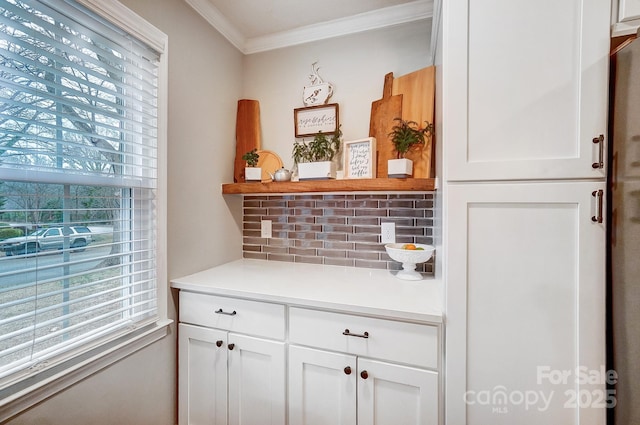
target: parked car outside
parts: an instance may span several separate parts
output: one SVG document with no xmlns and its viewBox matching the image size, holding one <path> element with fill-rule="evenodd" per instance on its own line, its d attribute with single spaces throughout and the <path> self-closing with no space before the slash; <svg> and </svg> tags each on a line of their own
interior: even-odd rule
<svg viewBox="0 0 640 425">
<path fill-rule="evenodd" d="M 0 250 L 4 252 L 6 256 L 35 253 L 46 250 L 59 250 L 64 248 L 65 237 L 69 237 L 69 247 L 75 251 L 82 251 L 92 240 L 91 230 L 85 226 L 59 226 L 61 227 L 42 228 L 37 230 L 26 236 L 10 238 L 0 241 Z"/>
</svg>

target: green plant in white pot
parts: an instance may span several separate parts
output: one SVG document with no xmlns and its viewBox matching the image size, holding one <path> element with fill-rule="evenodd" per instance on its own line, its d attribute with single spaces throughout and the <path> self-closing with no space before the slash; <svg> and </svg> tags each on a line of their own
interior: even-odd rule
<svg viewBox="0 0 640 425">
<path fill-rule="evenodd" d="M 434 128 L 432 123 L 425 121 L 425 127 L 420 128 L 417 122 L 395 118 L 397 124 L 392 127 L 392 131 L 388 135 L 393 143 L 394 149 L 397 154 L 397 158 L 388 160 L 388 177 L 402 178 L 411 177 L 413 170 L 413 161 L 405 157 L 406 153 L 412 150 L 424 145 L 427 138 L 431 138 L 434 133 Z"/>
<path fill-rule="evenodd" d="M 336 177 L 336 165 L 333 159 L 340 150 L 342 133 L 339 127 L 336 132 L 330 135 L 320 132 L 314 136 L 313 140 L 308 142 L 302 141 L 298 141 L 294 142 L 292 154 L 294 162 L 297 166 L 299 180 L 307 180 L 330 179 Z"/>
<path fill-rule="evenodd" d="M 250 151 L 243 154 L 242 159 L 246 162 L 245 173 L 245 181 L 249 182 L 254 181 L 262 181 L 262 172 L 261 168 L 257 166 L 259 159 L 259 155 L 256 148 Z"/>
</svg>

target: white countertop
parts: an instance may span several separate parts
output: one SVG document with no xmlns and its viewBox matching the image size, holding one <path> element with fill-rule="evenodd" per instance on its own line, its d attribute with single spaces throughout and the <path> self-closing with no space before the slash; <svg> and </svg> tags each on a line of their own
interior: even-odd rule
<svg viewBox="0 0 640 425">
<path fill-rule="evenodd" d="M 292 305 L 312 307 L 424 322 L 442 323 L 442 299 L 441 282 L 431 277 L 427 277 L 420 281 L 406 281 L 396 278 L 393 271 L 361 268 L 246 259 L 241 259 L 190 275 L 172 280 L 171 286 L 178 289 L 203 293 L 232 296 L 262 301 L 278 302 Z"/>
</svg>

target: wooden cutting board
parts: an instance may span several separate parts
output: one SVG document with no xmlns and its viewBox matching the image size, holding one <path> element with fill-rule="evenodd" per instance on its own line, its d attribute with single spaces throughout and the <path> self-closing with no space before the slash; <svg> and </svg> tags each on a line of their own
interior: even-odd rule
<svg viewBox="0 0 640 425">
<path fill-rule="evenodd" d="M 275 152 L 267 150 L 258 150 L 259 158 L 257 166 L 261 168 L 261 182 L 271 182 L 272 180 L 270 173 L 273 174 L 277 170 L 283 167 L 283 163 L 281 159 Z"/>
<path fill-rule="evenodd" d="M 241 158 L 244 154 L 252 150 L 261 148 L 260 117 L 260 110 L 258 100 L 242 99 L 238 101 L 237 110 L 236 133 L 236 152 L 234 164 L 234 183 L 245 182 L 244 169 L 247 163 Z"/>
<path fill-rule="evenodd" d="M 376 162 L 377 170 L 376 175 L 380 178 L 384 178 L 388 177 L 388 166 L 387 161 L 396 157 L 391 140 L 388 135 L 391 131 L 394 124 L 394 119 L 402 117 L 402 108 L 403 94 L 392 95 L 393 81 L 393 73 L 389 73 L 385 75 L 382 99 L 372 102 L 370 124 L 370 129 L 369 136 L 376 138 L 377 159 Z"/>
<path fill-rule="evenodd" d="M 434 123 L 435 91 L 435 66 L 430 66 L 394 79 L 393 81 L 392 94 L 397 95 L 402 94 L 402 116 L 404 120 L 413 121 L 417 122 L 421 128 L 425 126 L 425 122 Z M 413 178 L 426 178 L 433 177 L 433 165 L 434 140 L 428 141 L 422 149 L 410 152 L 405 157 L 414 161 L 414 165 Z"/>
</svg>

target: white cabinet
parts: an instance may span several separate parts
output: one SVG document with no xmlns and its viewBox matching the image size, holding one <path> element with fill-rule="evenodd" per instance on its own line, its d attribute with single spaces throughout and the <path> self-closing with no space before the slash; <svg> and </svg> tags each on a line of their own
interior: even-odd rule
<svg viewBox="0 0 640 425">
<path fill-rule="evenodd" d="M 594 144 L 593 139 L 606 134 L 607 124 L 610 2 L 606 0 L 549 0 L 535 1 L 487 0 L 482 2 L 463 0 L 442 1 L 443 15 L 442 117 L 444 125 L 443 139 L 445 181 L 581 178 L 604 178 L 605 170 L 591 165 L 600 163 L 601 143 Z"/>
<path fill-rule="evenodd" d="M 178 373 L 179 377 L 179 424 L 227 424 L 227 355 L 226 332 L 191 325 L 179 324 L 178 329 L 179 363 Z"/>
<path fill-rule="evenodd" d="M 229 351 L 228 369 L 229 425 L 279 425 L 285 423 L 286 390 L 285 385 L 286 380 L 285 343 L 276 341 L 271 341 L 259 338 L 229 333 L 229 345 L 234 344 L 234 349 Z"/>
<path fill-rule="evenodd" d="M 438 376 L 437 372 L 359 357 L 292 345 L 289 350 L 289 375 L 290 405 L 289 416 L 291 425 L 321 425 L 392 424 L 419 425 L 438 424 Z"/>
<path fill-rule="evenodd" d="M 179 359 L 179 425 L 215 424 L 220 425 L 281 425 L 285 423 L 286 411 L 286 353 L 284 341 L 271 340 L 266 338 L 284 338 L 285 326 L 285 307 L 281 305 L 200 294 L 180 291 Z"/>
<path fill-rule="evenodd" d="M 440 330 L 439 326 L 416 323 L 403 322 L 379 318 L 292 307 L 289 312 L 289 341 L 295 344 L 320 347 L 324 349 L 362 355 L 430 368 L 437 370 L 440 364 L 440 351 L 439 336 Z"/>
<path fill-rule="evenodd" d="M 439 327 L 299 308 L 290 308 L 289 384 L 289 425 L 339 424 L 344 425 L 402 424 L 409 425 L 439 425 L 439 376 L 438 369 L 440 360 Z"/>
<path fill-rule="evenodd" d="M 442 323 L 419 314 L 408 317 L 366 311 L 350 312 L 327 310 L 332 304 L 291 305 L 291 297 L 263 294 L 252 289 L 251 300 L 198 292 L 200 286 L 180 290 L 179 359 L 179 425 L 287 425 L 371 425 L 376 424 L 441 425 L 442 387 Z M 428 285 L 428 282 L 398 282 L 389 274 L 394 291 L 412 290 L 412 285 Z M 319 273 L 337 273 L 337 269 L 326 270 L 318 269 Z M 265 281 L 282 280 L 271 274 Z M 361 289 L 372 289 L 372 282 L 368 282 Z M 235 281 L 240 288 L 243 284 L 241 277 Z M 255 301 L 270 296 L 269 302 Z M 203 285 L 204 291 L 212 291 L 209 286 Z M 294 292 L 299 286 L 286 292 Z"/>
<path fill-rule="evenodd" d="M 592 425 L 605 423 L 606 396 L 603 378 L 584 379 L 584 373 L 597 374 L 605 368 L 605 229 L 604 216 L 605 160 L 607 121 L 610 11 L 610 0 L 546 0 L 531 2 L 450 0 L 442 2 L 441 49 L 438 109 L 443 185 L 443 257 L 446 297 L 445 421 L 447 425 L 521 424 L 528 425 L 545 423 Z"/>
<path fill-rule="evenodd" d="M 438 372 L 431 371 L 358 357 L 358 425 L 391 424 L 422 425 L 439 425 Z"/>
<path fill-rule="evenodd" d="M 356 425 L 357 364 L 355 355 L 346 354 L 301 347 L 291 345 L 289 349 L 289 425 L 323 425 L 327 424 L 342 425 Z"/>
<path fill-rule="evenodd" d="M 619 0 L 618 9 L 618 21 L 623 22 L 627 21 L 640 19 L 640 0 Z"/>
<path fill-rule="evenodd" d="M 612 5 L 612 22 L 611 37 L 635 36 L 640 26 L 640 0 L 613 0 Z"/>
<path fill-rule="evenodd" d="M 531 425 L 543 423 L 597 425 L 605 423 L 605 396 L 604 377 L 595 376 L 583 383 L 584 374 L 599 374 L 605 363 L 605 224 L 599 222 L 601 196 L 599 191 L 605 189 L 605 182 L 547 182 L 543 183 L 484 183 L 448 185 L 448 200 L 447 299 L 447 349 L 446 374 L 447 425 L 518 424 Z"/>
</svg>

